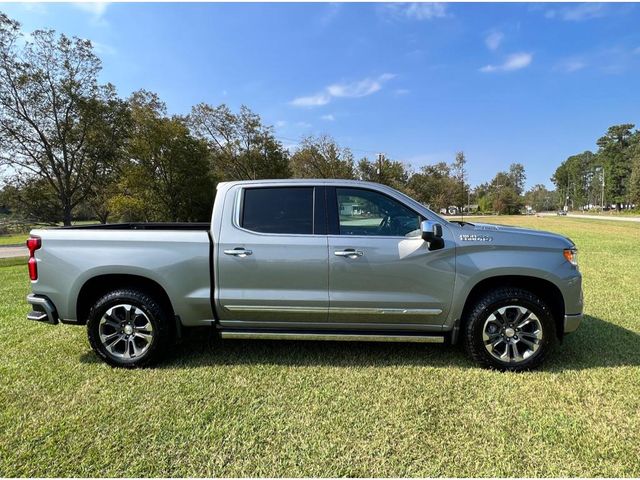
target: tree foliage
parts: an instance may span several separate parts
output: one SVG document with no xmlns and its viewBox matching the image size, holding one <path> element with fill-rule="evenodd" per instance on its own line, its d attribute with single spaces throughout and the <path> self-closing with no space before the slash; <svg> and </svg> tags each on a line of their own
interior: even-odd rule
<svg viewBox="0 0 640 480">
<path fill-rule="evenodd" d="M 381 154 L 376 161 L 371 160 L 364 158 L 359 161 L 357 167 L 357 177 L 361 180 L 375 182 L 387 185 L 398 190 L 404 190 L 408 183 L 411 173 L 406 165 L 399 161 L 392 160 Z"/>
<path fill-rule="evenodd" d="M 214 107 L 204 102 L 193 107 L 188 119 L 193 134 L 207 143 L 212 152 L 215 171 L 217 176 L 232 180 L 251 180 L 269 178 L 286 178 L 290 177 L 288 154 L 274 135 L 272 128 L 264 125 L 259 116 L 244 105 L 236 115 L 224 104 Z"/>
<path fill-rule="evenodd" d="M 138 91 L 133 94 L 129 101 L 131 108 L 133 122 L 128 151 L 130 161 L 124 166 L 119 184 L 121 193 L 113 197 L 110 203 L 112 209 L 120 216 L 128 220 L 205 221 L 209 219 L 214 195 L 214 182 L 210 172 L 210 153 L 205 142 L 193 137 L 185 124 L 179 117 L 167 117 L 165 106 L 155 94 L 145 91 Z"/>
<path fill-rule="evenodd" d="M 354 160 L 351 151 L 347 148 L 340 147 L 334 139 L 326 135 L 316 137 L 310 136 L 303 138 L 298 148 L 291 157 L 291 171 L 294 177 L 299 178 L 329 178 L 350 179 L 354 179 Z"/>
<path fill-rule="evenodd" d="M 568 157 L 556 170 L 551 178 L 561 195 L 562 201 L 574 208 L 591 208 L 597 205 L 601 207 L 603 195 L 605 206 L 614 204 L 618 209 L 640 201 L 640 188 L 638 184 L 640 177 L 640 166 L 637 166 L 640 155 L 640 133 L 632 123 L 611 126 L 597 142 L 598 150 L 595 154 L 589 151 Z M 604 179 L 604 193 L 602 188 Z"/>
<path fill-rule="evenodd" d="M 101 67 L 100 60 L 94 55 L 90 41 L 55 34 L 53 30 L 36 30 L 29 41 L 24 41 L 18 23 L 0 13 L 0 162 L 11 167 L 20 181 L 32 185 L 31 178 L 41 179 L 40 184 L 54 194 L 65 225 L 70 224 L 73 210 L 90 195 L 93 185 L 109 163 L 120 154 L 124 136 L 126 106 L 116 96 L 112 85 L 98 85 L 97 77 Z"/>
</svg>

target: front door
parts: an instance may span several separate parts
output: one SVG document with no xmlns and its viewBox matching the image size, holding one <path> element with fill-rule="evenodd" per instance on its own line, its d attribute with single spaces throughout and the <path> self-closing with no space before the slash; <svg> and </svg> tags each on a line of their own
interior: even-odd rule
<svg viewBox="0 0 640 480">
<path fill-rule="evenodd" d="M 398 200 L 378 191 L 360 188 L 343 188 L 327 189 L 329 216 L 329 322 L 334 323 L 386 325 L 404 326 L 427 325 L 434 326 L 443 324 L 450 308 L 454 285 L 455 263 L 453 242 L 446 240 L 444 249 L 429 251 L 421 237 L 420 226 L 421 216 Z"/>
<path fill-rule="evenodd" d="M 226 194 L 235 197 L 224 201 L 235 202 L 233 218 L 224 218 L 218 248 L 216 279 L 217 291 L 217 309 L 221 325 L 244 327 L 295 327 L 297 323 L 303 325 L 326 324 L 328 312 L 328 259 L 324 188 L 311 186 L 255 187 L 251 186 Z"/>
</svg>

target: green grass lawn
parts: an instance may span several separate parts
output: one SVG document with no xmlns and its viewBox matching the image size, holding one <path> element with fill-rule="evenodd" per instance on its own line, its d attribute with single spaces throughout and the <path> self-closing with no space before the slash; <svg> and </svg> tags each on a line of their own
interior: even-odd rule
<svg viewBox="0 0 640 480">
<path fill-rule="evenodd" d="M 567 337 L 541 371 L 518 374 L 502 373 L 476 368 L 458 348 L 435 345 L 248 341 L 218 341 L 205 334 L 192 332 L 167 362 L 154 369 L 131 371 L 114 369 L 98 361 L 89 348 L 84 327 L 50 326 L 26 321 L 24 299 L 29 287 L 25 265 L 2 266 L 0 275 L 0 476 L 587 476 L 640 476 L 640 247 L 640 225 L 564 218 L 500 217 L 492 221 L 546 229 L 568 235 L 578 244 L 584 281 L 587 318 L 577 333 Z"/>
<path fill-rule="evenodd" d="M 0 246 L 5 245 L 24 245 L 29 235 L 27 232 L 22 234 L 0 235 Z"/>
</svg>

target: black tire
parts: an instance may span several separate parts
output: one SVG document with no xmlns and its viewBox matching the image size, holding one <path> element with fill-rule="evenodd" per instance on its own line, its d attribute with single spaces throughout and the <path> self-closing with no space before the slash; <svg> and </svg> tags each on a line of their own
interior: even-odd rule
<svg viewBox="0 0 640 480">
<path fill-rule="evenodd" d="M 487 293 L 479 299 L 471 309 L 463 328 L 463 342 L 468 355 L 481 366 L 506 371 L 522 371 L 534 369 L 540 365 L 552 349 L 556 341 L 555 323 L 549 306 L 538 296 L 524 289 L 519 288 L 503 287 Z M 526 358 L 511 362 L 499 360 L 490 353 L 483 337 L 485 325 L 491 315 L 499 309 L 508 306 L 516 306 L 523 307 L 533 313 L 539 321 L 542 331 L 542 339 L 536 340 L 537 350 Z M 508 333 L 513 335 L 513 329 Z"/>
<path fill-rule="evenodd" d="M 170 320 L 171 316 L 167 309 L 150 294 L 134 289 L 124 288 L 112 291 L 99 298 L 90 309 L 87 328 L 89 343 L 97 356 L 110 365 L 117 367 L 134 368 L 149 366 L 161 360 L 166 353 L 169 345 L 170 333 Z M 130 305 L 141 311 L 147 317 L 139 316 L 143 321 L 148 320 L 152 327 L 152 340 L 147 342 L 148 347 L 143 354 L 129 358 L 123 358 L 115 353 L 110 352 L 101 339 L 101 321 L 108 310 L 119 305 Z M 131 351 L 127 343 L 123 339 L 121 346 L 123 350 Z"/>
</svg>

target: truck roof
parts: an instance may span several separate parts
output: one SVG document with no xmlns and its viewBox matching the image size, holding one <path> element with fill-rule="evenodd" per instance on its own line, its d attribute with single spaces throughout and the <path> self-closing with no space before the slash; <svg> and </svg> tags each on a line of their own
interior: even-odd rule
<svg viewBox="0 0 640 480">
<path fill-rule="evenodd" d="M 358 180 L 342 179 L 331 179 L 321 178 L 315 179 L 311 178 L 309 179 L 267 179 L 253 180 L 231 181 L 218 183 L 218 189 L 222 186 L 243 185 L 254 185 L 277 184 L 306 184 L 335 185 L 374 186 L 384 186 L 383 184 L 372 182 Z"/>
</svg>

